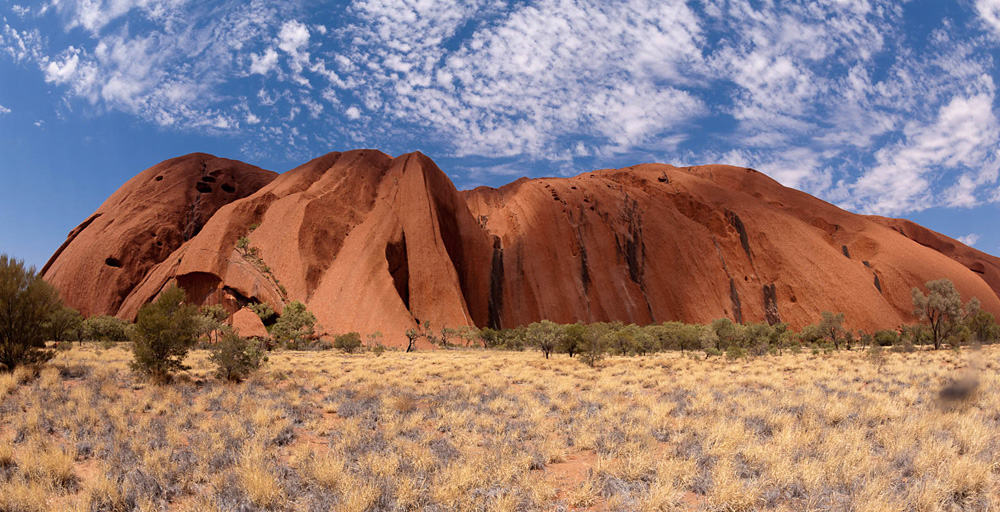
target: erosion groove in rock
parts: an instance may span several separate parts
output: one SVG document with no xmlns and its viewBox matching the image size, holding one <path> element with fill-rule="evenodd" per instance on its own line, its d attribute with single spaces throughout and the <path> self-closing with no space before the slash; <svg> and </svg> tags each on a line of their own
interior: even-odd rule
<svg viewBox="0 0 1000 512">
<path fill-rule="evenodd" d="M 652 164 L 583 173 L 571 178 L 520 179 L 502 187 L 459 191 L 429 157 L 416 153 L 393 157 L 371 149 L 326 154 L 280 175 L 248 165 L 203 154 L 188 155 L 157 164 L 126 183 L 68 236 L 43 269 L 43 276 L 59 289 L 66 303 L 88 314 L 110 314 L 129 319 L 172 282 L 184 286 L 192 303 L 223 305 L 247 331 L 261 332 L 245 307 L 264 302 L 280 313 L 287 301 L 302 301 L 316 314 L 324 334 L 382 331 L 388 344 L 405 344 L 405 331 L 429 320 L 433 329 L 471 325 L 509 328 L 544 319 L 559 322 L 621 321 L 642 324 L 674 320 L 705 323 L 724 316 L 740 322 L 786 322 L 796 328 L 815 321 L 822 310 L 844 312 L 850 329 L 892 328 L 913 320 L 910 289 L 932 279 L 950 278 L 965 298 L 979 297 L 985 309 L 1000 316 L 1000 260 L 906 220 L 856 215 L 780 184 L 753 169 L 717 165 L 686 167 Z"/>
</svg>

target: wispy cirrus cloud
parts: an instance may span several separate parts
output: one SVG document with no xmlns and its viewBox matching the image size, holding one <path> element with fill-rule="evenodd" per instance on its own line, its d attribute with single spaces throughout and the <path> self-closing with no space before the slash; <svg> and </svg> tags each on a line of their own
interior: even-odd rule
<svg viewBox="0 0 1000 512">
<path fill-rule="evenodd" d="M 356 0 L 352 2 L 136 0 L 53 0 L 39 7 L 12 10 L 0 33 L 0 54 L 18 63 L 37 65 L 43 79 L 72 102 L 80 102 L 99 112 L 116 109 L 168 128 L 232 134 L 247 139 L 246 154 L 280 150 L 308 155 L 351 145 L 431 149 L 437 155 L 476 159 L 469 172 L 548 173 L 646 160 L 731 163 L 756 167 L 783 182 L 859 211 L 894 215 L 935 206 L 966 207 L 999 200 L 996 48 L 1000 42 L 1000 4 L 995 0 L 978 0 L 959 6 L 963 17 L 918 21 L 913 5 L 886 0 L 765 2 L 738 0 L 600 2 L 596 0 L 476 0 L 452 4 L 414 0 Z M 55 17 L 62 34 L 48 39 L 40 28 Z"/>
</svg>

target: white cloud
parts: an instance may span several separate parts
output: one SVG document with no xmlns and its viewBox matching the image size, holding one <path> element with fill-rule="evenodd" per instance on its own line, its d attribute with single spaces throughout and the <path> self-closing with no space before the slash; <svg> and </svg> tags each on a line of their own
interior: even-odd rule
<svg viewBox="0 0 1000 512">
<path fill-rule="evenodd" d="M 979 201 L 973 196 L 974 183 L 996 181 L 996 168 L 986 165 L 995 154 L 1000 134 L 1000 124 L 992 110 L 993 94 L 980 94 L 972 97 L 956 97 L 941 107 L 935 120 L 931 123 L 910 122 L 904 129 L 904 138 L 897 143 L 883 147 L 875 153 L 876 166 L 856 181 L 853 187 L 854 204 L 873 213 L 894 214 L 944 204 L 951 206 L 973 206 Z M 965 174 L 960 177 L 952 193 L 942 201 L 933 195 L 932 180 L 941 178 L 943 171 L 957 168 L 966 169 L 981 174 Z"/>
<path fill-rule="evenodd" d="M 42 40 L 41 34 L 38 29 L 24 30 L 20 30 L 13 27 L 6 23 L 7 19 L 2 19 L 3 23 L 2 30 L 0 30 L 0 55 L 7 55 L 16 62 L 28 60 L 36 60 L 40 58 L 42 54 L 41 42 Z"/>
<path fill-rule="evenodd" d="M 310 87 L 309 81 L 302 74 L 303 69 L 309 65 L 310 55 L 307 50 L 309 43 L 310 35 L 307 25 L 295 20 L 284 22 L 278 35 L 278 47 L 289 56 L 289 66 L 293 72 L 292 77 L 299 85 Z"/>
<path fill-rule="evenodd" d="M 974 246 L 981 238 L 980 234 L 972 233 L 962 236 L 956 237 L 956 240 L 966 245 L 970 246 Z"/>
<path fill-rule="evenodd" d="M 52 0 L 51 6 L 69 17 L 67 28 L 81 27 L 96 34 L 109 24 L 133 10 L 141 10 L 145 16 L 153 20 L 166 20 L 180 16 L 188 0 Z"/>
<path fill-rule="evenodd" d="M 250 74 L 256 74 L 266 75 L 277 66 L 278 53 L 272 48 L 268 48 L 262 54 L 250 53 L 251 61 Z"/>
<path fill-rule="evenodd" d="M 354 4 L 366 24 L 354 29 L 363 46 L 351 54 L 350 65 L 370 69 L 367 79 L 347 80 L 347 88 L 376 93 L 365 100 L 366 107 L 377 111 L 382 104 L 392 104 L 391 117 L 415 120 L 430 127 L 452 143 L 456 154 L 556 156 L 567 154 L 561 147 L 562 137 L 581 135 L 599 138 L 606 152 L 655 143 L 686 120 L 706 110 L 702 100 L 669 82 L 701 67 L 700 28 L 695 13 L 682 1 L 632 0 L 607 4 L 580 0 L 546 0 L 519 6 L 499 18 L 495 24 L 485 24 L 453 51 L 444 46 L 459 28 L 494 11 L 485 1 L 446 5 L 427 2 L 371 0 Z"/>
<path fill-rule="evenodd" d="M 74 78 L 79 64 L 79 50 L 71 46 L 67 50 L 63 55 L 59 61 L 51 61 L 44 67 L 45 79 L 48 82 L 52 82 L 58 84 L 63 84 L 68 82 Z"/>
<path fill-rule="evenodd" d="M 208 131 L 253 131 L 263 143 L 307 153 L 353 144 L 403 151 L 425 143 L 441 156 L 478 156 L 510 168 L 546 168 L 549 172 L 650 160 L 731 163 L 752 166 L 787 184 L 865 212 L 902 213 L 931 206 L 965 207 L 1000 199 L 1000 131 L 994 110 L 997 39 L 968 29 L 970 25 L 998 26 L 1000 0 L 974 0 L 966 4 L 968 20 L 942 19 L 929 35 L 905 32 L 911 6 L 890 0 L 773 1 L 739 0 L 622 0 L 614 3 L 595 0 L 474 0 L 452 3 L 418 0 L 360 0 L 328 9 L 320 25 L 299 0 L 194 2 L 190 0 L 48 0 L 67 34 L 45 39 L 31 24 L 45 17 L 41 8 L 19 20 L 28 30 L 2 24 L 0 56 L 37 65 L 47 83 L 101 111 L 119 109 L 157 124 Z"/>
<path fill-rule="evenodd" d="M 94 0 L 70 4 L 55 2 L 56 9 L 70 16 L 66 30 L 79 26 L 95 32 L 80 44 L 68 47 L 52 57 L 42 55 L 36 58 L 47 82 L 66 87 L 69 95 L 81 98 L 100 108 L 117 109 L 134 114 L 160 125 L 212 130 L 230 130 L 238 126 L 243 115 L 223 103 L 226 93 L 223 86 L 235 78 L 246 76 L 243 66 L 250 60 L 252 70 L 274 65 L 277 55 L 274 50 L 262 51 L 256 62 L 245 48 L 253 41 L 266 41 L 274 36 L 273 28 L 289 6 L 262 0 L 227 4 L 224 8 L 207 8 L 181 0 Z M 136 11 L 152 28 L 132 33 L 129 24 L 111 25 L 111 20 Z"/>
<path fill-rule="evenodd" d="M 976 11 L 979 16 L 986 25 L 996 33 L 1000 35 L 1000 0 L 976 0 L 975 5 Z"/>
<path fill-rule="evenodd" d="M 5 105 L 0 105 L 0 115 L 5 115 L 11 113 L 11 109 L 4 106 Z"/>
<path fill-rule="evenodd" d="M 279 40 L 278 47 L 290 55 L 294 56 L 298 55 L 301 49 L 308 45 L 310 35 L 308 29 L 305 24 L 295 20 L 290 20 L 283 24 L 278 36 Z"/>
</svg>

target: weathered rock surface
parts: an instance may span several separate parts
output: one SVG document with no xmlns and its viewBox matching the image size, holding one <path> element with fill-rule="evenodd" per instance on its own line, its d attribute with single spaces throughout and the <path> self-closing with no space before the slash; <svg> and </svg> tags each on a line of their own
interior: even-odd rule
<svg viewBox="0 0 1000 512">
<path fill-rule="evenodd" d="M 965 298 L 977 296 L 987 310 L 1000 315 L 1000 260 L 907 221 L 851 214 L 799 191 L 786 188 L 757 171 L 729 166 L 674 167 L 655 163 L 587 173 L 571 178 L 522 179 L 503 187 L 460 192 L 429 158 L 417 152 L 394 158 L 372 149 L 324 155 L 279 176 L 234 162 L 196 154 L 162 163 L 132 179 L 76 231 L 46 266 L 45 275 L 75 308 L 129 318 L 175 280 L 198 303 L 221 303 L 233 313 L 253 302 L 267 302 L 279 312 L 289 299 L 307 303 L 326 333 L 382 331 L 388 344 L 403 344 L 405 330 L 428 320 L 434 327 L 467 325 L 509 327 L 544 319 L 561 322 L 618 320 L 643 324 L 673 320 L 704 322 L 725 316 L 744 322 L 787 322 L 797 327 L 816 321 L 822 310 L 845 312 L 850 328 L 891 328 L 911 320 L 910 288 L 941 277 L 952 279 Z M 142 201 L 143 187 L 164 165 L 186 169 L 191 161 L 228 162 L 227 180 L 242 196 L 200 207 L 196 230 L 184 223 L 191 199 Z M 158 252 L 122 252 L 122 247 L 141 247 L 142 233 L 166 224 L 179 232 Z M 129 276 L 111 288 L 101 282 L 104 253 L 118 255 Z M 202 174 L 177 172 L 176 189 L 197 185 Z"/>
<path fill-rule="evenodd" d="M 165 260 L 186 241 L 196 236 L 205 224 L 221 206 L 249 195 L 275 178 L 277 174 L 240 162 L 197 153 L 168 160 L 147 169 L 130 180 L 113 194 L 89 217 L 69 234 L 67 239 L 42 269 L 43 277 L 58 288 L 64 301 L 86 315 L 117 313 L 123 301 L 155 265 Z"/>
<path fill-rule="evenodd" d="M 235 332 L 241 336 L 247 338 L 267 338 L 269 335 L 264 325 L 259 316 L 248 308 L 244 307 L 235 312 L 229 319 L 229 323 Z"/>
</svg>

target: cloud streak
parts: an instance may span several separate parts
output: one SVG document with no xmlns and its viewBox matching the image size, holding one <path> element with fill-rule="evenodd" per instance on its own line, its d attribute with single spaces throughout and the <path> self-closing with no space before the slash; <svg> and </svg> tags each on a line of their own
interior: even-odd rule
<svg viewBox="0 0 1000 512">
<path fill-rule="evenodd" d="M 964 4 L 963 18 L 944 18 L 928 31 L 913 24 L 914 7 L 885 0 L 810 2 L 598 0 L 475 0 L 456 4 L 406 0 L 356 0 L 350 4 L 268 1 L 199 3 L 186 0 L 54 0 L 36 9 L 11 11 L 0 33 L 0 54 L 19 64 L 35 64 L 49 86 L 96 111 L 120 110 L 165 127 L 236 135 L 252 140 L 247 153 L 272 150 L 314 154 L 336 147 L 359 145 L 405 150 L 430 147 L 437 155 L 478 160 L 467 169 L 542 167 L 547 173 L 645 160 L 698 163 L 712 161 L 753 166 L 783 182 L 859 211 L 895 215 L 935 206 L 968 207 L 1000 200 L 995 53 L 1000 42 L 1000 2 L 985 0 Z M 57 23 L 61 37 L 42 37 L 44 23 Z"/>
</svg>

